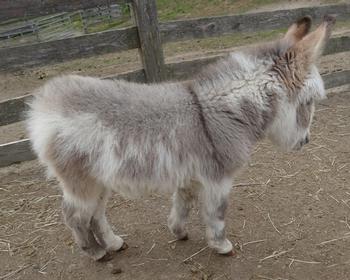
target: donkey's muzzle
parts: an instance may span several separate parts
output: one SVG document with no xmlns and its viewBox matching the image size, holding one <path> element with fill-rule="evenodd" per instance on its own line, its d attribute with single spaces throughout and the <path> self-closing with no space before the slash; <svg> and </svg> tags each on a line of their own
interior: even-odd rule
<svg viewBox="0 0 350 280">
<path fill-rule="evenodd" d="M 299 144 L 300 148 L 305 145 L 309 143 L 310 141 L 310 136 L 308 135 L 302 140 L 301 140 Z"/>
<path fill-rule="evenodd" d="M 310 138 L 309 134 L 302 140 L 301 140 L 298 142 L 297 143 L 294 147 L 293 149 L 294 151 L 298 151 L 301 150 L 302 147 L 310 142 Z"/>
</svg>

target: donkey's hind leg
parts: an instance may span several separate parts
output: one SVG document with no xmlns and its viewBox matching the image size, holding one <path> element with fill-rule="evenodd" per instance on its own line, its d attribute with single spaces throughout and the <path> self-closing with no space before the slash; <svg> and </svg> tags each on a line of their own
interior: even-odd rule
<svg viewBox="0 0 350 280">
<path fill-rule="evenodd" d="M 79 247 L 88 255 L 95 260 L 105 260 L 107 252 L 97 241 L 95 237 L 91 228 L 91 222 L 93 214 L 96 208 L 97 202 L 97 198 L 86 201 L 83 201 L 79 198 L 77 198 L 67 192 L 64 192 L 64 199 L 62 204 L 62 208 L 65 221 L 67 225 L 72 231 L 74 237 Z"/>
<path fill-rule="evenodd" d="M 185 225 L 191 209 L 193 204 L 197 197 L 197 188 L 196 184 L 191 186 L 177 189 L 173 196 L 173 202 L 171 211 L 168 220 L 168 226 L 170 230 L 175 236 L 178 240 L 188 240 L 188 235 L 185 229 Z"/>
<path fill-rule="evenodd" d="M 65 221 L 67 225 L 72 231 L 78 246 L 88 255 L 93 259 L 102 261 L 108 258 L 107 251 L 98 242 L 95 237 L 91 227 L 91 223 L 93 215 L 95 212 L 98 205 L 99 196 L 102 191 L 102 189 L 97 186 L 93 180 L 86 178 L 81 178 L 81 180 L 74 180 L 74 178 L 66 179 L 62 180 L 62 176 L 60 181 L 61 181 L 63 189 L 63 199 L 62 208 Z"/>
<path fill-rule="evenodd" d="M 109 252 L 122 250 L 127 248 L 126 244 L 120 236 L 114 234 L 109 223 L 108 222 L 105 213 L 106 206 L 108 199 L 110 196 L 110 190 L 104 189 L 99 196 L 99 198 L 97 206 L 91 220 L 91 228 L 96 238 L 101 245 L 105 250 Z"/>
</svg>

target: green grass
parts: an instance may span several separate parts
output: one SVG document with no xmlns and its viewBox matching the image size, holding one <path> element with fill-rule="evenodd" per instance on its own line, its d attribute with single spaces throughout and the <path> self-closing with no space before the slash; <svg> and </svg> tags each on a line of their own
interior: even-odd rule
<svg viewBox="0 0 350 280">
<path fill-rule="evenodd" d="M 242 13 L 250 10 L 254 8 L 258 8 L 265 5 L 284 2 L 286 0 L 157 0 L 158 17 L 159 21 L 166 21 L 179 19 L 221 15 L 227 14 Z M 96 28 L 89 28 L 89 32 L 96 32 L 105 30 L 109 28 L 122 27 L 132 24 L 130 19 L 128 20 L 122 20 L 111 25 L 107 23 L 98 25 Z M 129 11 L 125 8 L 124 15 L 129 15 Z"/>
<path fill-rule="evenodd" d="M 336 25 L 335 23 L 335 28 L 337 29 L 346 28 L 350 28 L 350 20 L 341 20 L 343 21 L 337 20 Z"/>
<path fill-rule="evenodd" d="M 253 8 L 257 8 L 267 4 L 286 2 L 282 0 L 190 0 L 157 0 L 158 13 L 160 21 L 174 20 L 176 19 L 183 18 L 196 17 L 211 16 L 227 14 L 242 13 L 247 11 Z"/>
<path fill-rule="evenodd" d="M 240 46 L 270 41 L 275 39 L 282 38 L 288 28 L 281 28 L 279 29 L 264 31 L 235 33 L 218 37 L 214 37 L 201 39 L 196 39 L 178 42 L 170 43 L 163 45 L 164 52 L 166 57 L 174 56 L 191 52 L 213 52 L 213 53 Z M 344 21 L 339 21 L 336 23 L 335 30 L 346 30 L 350 29 L 350 20 L 346 20 Z"/>
<path fill-rule="evenodd" d="M 235 14 L 245 13 L 253 9 L 256 9 L 268 5 L 286 3 L 286 0 L 156 0 L 157 4 L 158 16 L 159 21 L 166 21 L 187 18 L 192 18 L 213 16 Z M 107 24 L 96 29 L 99 31 L 105 30 L 102 28 L 108 28 L 123 27 L 131 24 L 131 20 L 123 20 L 118 23 L 112 25 L 111 27 Z M 340 2 L 342 0 L 321 0 L 322 3 L 329 4 Z M 129 11 L 125 8 L 124 14 L 129 16 Z"/>
<path fill-rule="evenodd" d="M 99 32 L 115 28 L 120 28 L 124 27 L 129 26 L 132 24 L 131 21 L 130 16 L 129 18 L 114 20 L 110 22 L 104 22 L 98 23 L 92 26 L 89 26 L 87 31 L 90 33 Z"/>
<path fill-rule="evenodd" d="M 171 43 L 164 45 L 164 49 L 165 57 L 167 57 L 195 51 L 198 52 L 219 52 L 223 50 L 244 45 L 261 42 L 268 41 L 282 37 L 286 30 L 287 29 L 279 29 L 275 30 L 260 32 L 242 33 L 238 33 L 217 37 L 193 40 Z"/>
<path fill-rule="evenodd" d="M 247 12 L 247 11 L 271 4 L 288 3 L 286 0 L 157 0 L 158 13 L 160 21 L 174 20 L 182 18 L 199 17 L 222 15 L 234 14 Z M 332 4 L 341 2 L 341 0 L 321 0 L 321 4 Z"/>
</svg>

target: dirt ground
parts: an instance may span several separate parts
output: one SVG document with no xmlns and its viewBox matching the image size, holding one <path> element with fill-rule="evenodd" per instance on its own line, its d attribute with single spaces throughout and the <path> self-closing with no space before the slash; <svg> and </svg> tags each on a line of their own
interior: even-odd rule
<svg viewBox="0 0 350 280">
<path fill-rule="evenodd" d="M 70 232 L 63 223 L 60 209 L 61 193 L 55 180 L 46 180 L 44 170 L 36 160 L 0 169 L 0 280 L 15 279 L 37 280 L 44 279 L 106 279 L 191 279 L 278 280 L 287 279 L 344 280 L 350 278 L 350 159 L 350 85 L 329 91 L 327 99 L 318 104 L 312 129 L 311 142 L 299 153 L 284 153 L 277 150 L 266 140 L 256 147 L 250 162 L 235 179 L 226 220 L 228 236 L 235 245 L 237 257 L 219 256 L 206 247 L 204 227 L 196 206 L 188 223 L 189 240 L 175 242 L 166 225 L 170 204 L 169 196 L 154 196 L 138 200 L 127 200 L 115 194 L 109 202 L 108 217 L 117 233 L 121 235 L 129 245 L 128 250 L 118 253 L 109 263 L 96 263 L 87 258 L 75 245 Z M 134 51 L 120 56 L 109 54 L 96 61 L 38 68 L 12 74 L 0 75 L 0 100 L 28 93 L 50 77 L 65 72 L 104 76 L 121 71 L 130 70 L 139 66 Z M 319 67 L 322 74 L 350 68 L 349 52 L 323 57 Z M 26 136 L 21 122 L 0 128 L 0 143 L 18 140 Z M 209 53 L 193 52 L 179 57 L 172 57 L 169 61 L 198 57 Z M 111 61 L 109 66 L 99 67 L 107 61 Z M 193 254 L 197 254 L 187 262 L 182 262 Z"/>
</svg>

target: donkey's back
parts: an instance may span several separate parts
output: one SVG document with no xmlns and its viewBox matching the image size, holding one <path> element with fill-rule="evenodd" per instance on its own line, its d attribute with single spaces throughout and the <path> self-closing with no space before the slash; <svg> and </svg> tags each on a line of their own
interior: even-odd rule
<svg viewBox="0 0 350 280">
<path fill-rule="evenodd" d="M 34 148 L 43 162 L 48 165 L 51 173 L 62 178 L 69 177 L 81 177 L 80 173 L 70 174 L 79 168 L 85 175 L 94 178 L 101 183 L 126 195 L 135 195 L 152 191 L 174 191 L 174 188 L 187 183 L 193 175 L 196 158 L 203 155 L 205 149 L 201 127 L 193 99 L 185 85 L 172 83 L 151 86 L 117 81 L 102 80 L 95 78 L 75 76 L 66 76 L 53 79 L 38 91 L 31 105 L 29 124 L 30 135 Z"/>
</svg>

